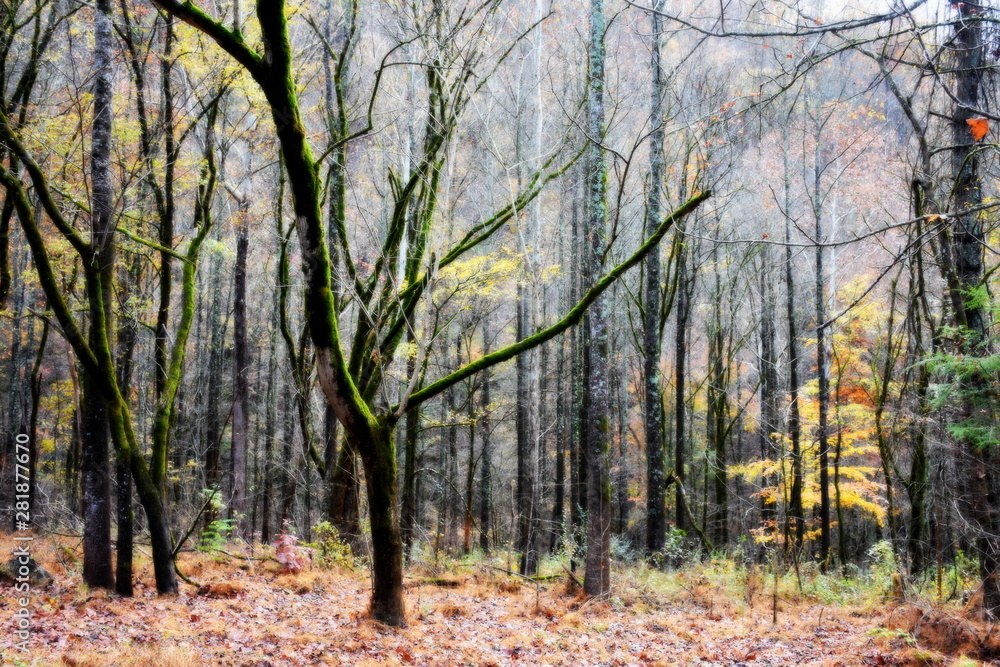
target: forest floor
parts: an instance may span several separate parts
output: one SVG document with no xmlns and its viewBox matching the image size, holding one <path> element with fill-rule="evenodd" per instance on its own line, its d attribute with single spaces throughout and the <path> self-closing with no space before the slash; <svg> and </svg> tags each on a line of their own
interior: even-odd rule
<svg viewBox="0 0 1000 667">
<path fill-rule="evenodd" d="M 407 581 L 408 626 L 388 628 L 365 618 L 370 585 L 364 569 L 313 569 L 285 575 L 266 547 L 249 559 L 218 553 L 183 553 L 180 564 L 185 574 L 203 584 L 201 590 L 184 583 L 178 597 L 155 597 L 149 561 L 140 557 L 135 598 L 123 598 L 82 586 L 71 549 L 45 539 L 35 539 L 32 555 L 56 577 L 54 585 L 31 592 L 30 651 L 17 651 L 14 631 L 15 591 L 6 583 L 0 590 L 0 662 L 7 666 L 145 667 L 351 665 L 730 665 L 935 665 L 970 666 L 984 663 L 965 658 L 988 644 L 978 639 L 988 630 L 960 621 L 972 638 L 938 645 L 947 655 L 917 643 L 940 618 L 931 619 L 918 607 L 881 601 L 850 582 L 807 575 L 792 588 L 787 577 L 779 580 L 777 623 L 773 623 L 774 583 L 761 569 L 738 567 L 730 561 L 711 561 L 668 572 L 636 565 L 615 569 L 611 597 L 586 601 L 566 575 L 537 586 L 510 577 L 502 569 L 505 563 L 461 562 L 411 568 Z M 942 632 L 950 637 L 962 633 L 950 626 Z"/>
</svg>

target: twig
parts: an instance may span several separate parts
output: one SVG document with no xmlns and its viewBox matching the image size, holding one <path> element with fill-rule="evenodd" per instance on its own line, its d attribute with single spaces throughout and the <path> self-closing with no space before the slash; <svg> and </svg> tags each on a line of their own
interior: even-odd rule
<svg viewBox="0 0 1000 667">
<path fill-rule="evenodd" d="M 779 581 L 777 565 L 777 550 L 774 550 L 772 559 L 773 579 L 772 615 L 772 624 L 777 626 L 778 620 L 778 581 Z"/>
<path fill-rule="evenodd" d="M 510 575 L 520 577 L 530 582 L 535 586 L 536 596 L 536 601 L 535 608 L 538 609 L 540 597 L 540 587 L 542 582 L 537 578 L 521 574 L 508 569 L 501 568 L 490 565 L 486 566 Z"/>
<path fill-rule="evenodd" d="M 981 641 L 981 645 L 986 646 L 988 641 L 992 634 L 996 626 L 997 622 L 996 620 L 993 620 L 988 631 L 985 636 Z"/>
<path fill-rule="evenodd" d="M 485 566 L 498 571 L 504 572 L 509 575 L 519 577 L 528 581 L 534 584 L 540 583 L 538 579 L 507 569 L 490 565 Z"/>
<path fill-rule="evenodd" d="M 221 553 L 232 558 L 237 559 L 264 561 L 268 561 L 281 562 L 271 556 L 263 556 L 257 557 L 253 556 L 233 554 L 221 549 L 212 549 L 213 552 Z"/>
<path fill-rule="evenodd" d="M 684 502 L 683 508 L 691 526 L 695 531 L 699 538 L 705 551 L 710 554 L 714 549 L 714 545 L 698 524 L 696 517 L 692 514 L 689 503 L 687 499 L 687 494 L 682 483 L 671 473 L 665 481 L 665 488 L 671 485 L 669 484 L 676 483 Z"/>
<path fill-rule="evenodd" d="M 594 602 L 600 601 L 605 599 L 610 598 L 610 592 L 606 592 L 595 596 L 588 597 L 586 601 L 579 607 L 578 611 L 582 611 L 585 607 Z"/>
<path fill-rule="evenodd" d="M 576 577 L 574 573 L 569 570 L 565 565 L 560 565 L 570 579 L 580 588 L 583 589 L 583 583 Z"/>
<path fill-rule="evenodd" d="M 212 492 L 206 500 L 204 504 L 192 521 L 189 528 L 182 538 L 175 546 L 170 556 L 175 559 L 180 549 L 190 536 L 194 530 L 203 513 L 204 513 L 214 499 L 218 492 L 217 489 L 213 489 Z"/>
<path fill-rule="evenodd" d="M 191 579 L 182 573 L 179 568 L 175 559 L 173 562 L 175 572 L 182 580 L 191 585 L 197 588 L 201 588 L 201 585 L 197 582 Z"/>
</svg>

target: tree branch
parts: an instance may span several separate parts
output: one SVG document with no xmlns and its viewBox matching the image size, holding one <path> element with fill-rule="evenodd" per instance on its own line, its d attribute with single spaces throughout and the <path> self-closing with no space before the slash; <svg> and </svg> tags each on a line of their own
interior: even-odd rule
<svg viewBox="0 0 1000 667">
<path fill-rule="evenodd" d="M 391 409 L 392 416 L 397 419 L 411 409 L 442 392 L 451 386 L 478 372 L 510 359 L 551 339 L 579 322 L 587 308 L 623 274 L 643 260 L 647 253 L 658 244 L 673 225 L 697 209 L 699 205 L 711 196 L 711 192 L 705 192 L 693 197 L 664 220 L 657 229 L 630 257 L 619 264 L 592 286 L 576 305 L 561 320 L 529 337 L 482 357 L 423 388 L 413 393 L 408 400 Z"/>
<path fill-rule="evenodd" d="M 890 12 L 861 19 L 850 19 L 824 24 L 814 19 L 814 26 L 798 25 L 788 30 L 737 31 L 705 29 L 688 20 L 682 19 L 675 15 L 659 11 L 630 0 L 626 0 L 626 4 L 651 14 L 655 13 L 703 35 L 715 37 L 737 37 L 752 38 L 775 37 L 800 37 L 848 31 L 883 23 L 901 17 L 926 4 L 927 0 L 918 0 L 911 5 Z M 799 15 L 804 19 L 810 18 Z"/>
<path fill-rule="evenodd" d="M 256 78 L 263 73 L 265 66 L 260 55 L 253 51 L 245 43 L 241 34 L 228 29 L 190 1 L 181 2 L 177 0 L 151 0 L 154 4 L 173 16 L 187 23 L 208 36 L 241 64 Z"/>
</svg>

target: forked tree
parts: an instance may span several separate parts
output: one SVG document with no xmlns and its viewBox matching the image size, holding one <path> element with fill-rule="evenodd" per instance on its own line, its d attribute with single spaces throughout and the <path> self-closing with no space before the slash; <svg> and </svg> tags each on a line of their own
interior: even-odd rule
<svg viewBox="0 0 1000 667">
<path fill-rule="evenodd" d="M 640 262 L 677 221 L 695 209 L 710 193 L 698 194 L 662 220 L 654 232 L 624 261 L 600 277 L 556 323 L 425 384 L 415 375 L 394 406 L 380 403 L 380 389 L 436 272 L 479 247 L 528 205 L 550 181 L 560 176 L 576 159 L 570 156 L 561 163 L 556 149 L 510 203 L 479 222 L 469 224 L 459 242 L 436 257 L 428 250 L 435 230 L 435 213 L 439 176 L 451 137 L 472 94 L 482 85 L 498 57 L 483 50 L 502 8 L 499 1 L 457 7 L 435 1 L 415 20 L 415 41 L 422 47 L 426 119 L 420 152 L 407 174 L 388 174 L 392 199 L 378 257 L 369 272 L 363 273 L 351 251 L 344 217 L 337 249 L 346 277 L 346 292 L 358 306 L 350 337 L 342 334 L 342 309 L 334 290 L 329 239 L 322 211 L 324 159 L 314 155 L 300 105 L 295 76 L 296 64 L 285 1 L 258 2 L 255 15 L 262 38 L 260 50 L 246 41 L 239 26 L 232 30 L 192 2 L 153 0 L 160 7 L 209 36 L 247 71 L 266 97 L 287 174 L 302 261 L 305 318 L 315 352 L 318 379 L 325 396 L 362 461 L 367 486 L 373 553 L 373 584 L 371 612 L 375 619 L 394 626 L 405 623 L 403 591 L 403 544 L 397 516 L 396 423 L 411 410 L 464 379 L 542 344 L 580 321 L 586 309 L 626 271 Z M 327 154 L 372 131 L 370 111 L 374 104 L 381 75 L 397 49 L 391 49 L 382 62 L 361 128 L 335 139 L 327 149 Z M 498 55 L 502 62 L 509 49 Z M 407 224 L 416 225 L 408 235 Z"/>
</svg>

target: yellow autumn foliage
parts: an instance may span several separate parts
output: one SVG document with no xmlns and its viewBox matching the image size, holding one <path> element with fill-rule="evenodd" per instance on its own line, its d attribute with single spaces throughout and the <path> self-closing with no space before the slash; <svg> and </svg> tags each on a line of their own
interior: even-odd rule
<svg viewBox="0 0 1000 667">
<path fill-rule="evenodd" d="M 883 314 L 875 303 L 855 308 L 830 335 L 830 403 L 828 407 L 828 469 L 831 501 L 845 510 L 853 510 L 873 520 L 881 527 L 885 522 L 884 483 L 880 476 L 879 456 L 876 444 L 874 403 L 877 387 L 872 379 L 870 358 L 876 337 L 882 326 Z M 755 496 L 782 511 L 789 506 L 793 473 L 790 438 L 785 433 L 776 433 L 771 436 L 777 458 L 750 461 L 728 467 L 728 474 L 759 486 Z M 818 378 L 814 378 L 799 388 L 799 406 L 801 425 L 800 445 L 803 474 L 802 503 L 807 515 L 820 503 L 818 426 L 819 422 Z M 847 305 L 855 300 L 866 284 L 862 278 L 846 284 L 838 293 L 839 301 Z M 757 541 L 768 542 L 776 538 L 768 526 L 754 534 Z M 815 531 L 807 531 L 806 540 L 819 536 Z M 806 339 L 806 349 L 815 347 L 816 341 Z"/>
</svg>

